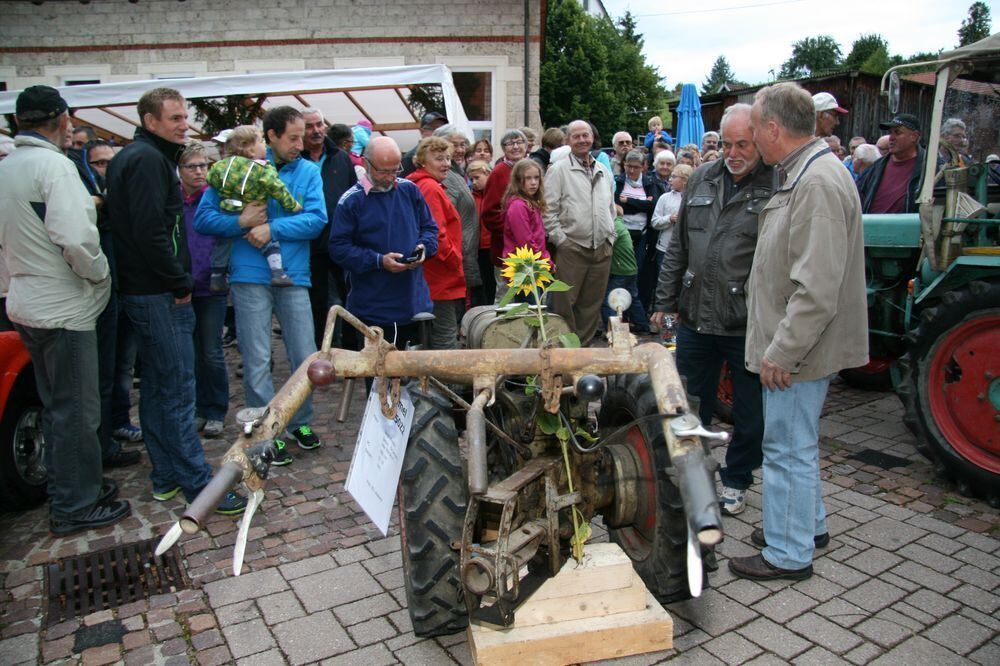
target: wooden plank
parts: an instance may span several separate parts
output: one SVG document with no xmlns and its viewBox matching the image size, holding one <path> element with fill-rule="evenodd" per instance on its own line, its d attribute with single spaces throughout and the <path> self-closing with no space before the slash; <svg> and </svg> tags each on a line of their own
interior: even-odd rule
<svg viewBox="0 0 1000 666">
<path fill-rule="evenodd" d="M 535 595 L 516 610 L 514 628 L 524 627 L 568 621 L 644 610 L 646 605 L 646 589 L 640 577 L 633 573 L 633 584 L 627 588 L 604 592 L 595 592 L 536 600 Z"/>
<path fill-rule="evenodd" d="M 481 625 L 470 625 L 467 636 L 474 661 L 477 665 L 559 666 L 666 650 L 672 648 L 672 619 L 650 593 L 646 592 L 646 607 L 641 611 L 502 630 L 497 630 Z"/>
<path fill-rule="evenodd" d="M 571 558 L 565 563 L 558 574 L 544 583 L 527 602 L 616 590 L 623 590 L 632 586 L 634 573 L 632 562 L 617 544 L 611 543 L 586 544 L 584 561 L 580 566 Z"/>
</svg>

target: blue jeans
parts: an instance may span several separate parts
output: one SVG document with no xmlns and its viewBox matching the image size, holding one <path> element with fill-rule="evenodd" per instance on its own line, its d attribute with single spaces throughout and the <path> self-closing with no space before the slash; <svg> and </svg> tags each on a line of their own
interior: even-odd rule
<svg viewBox="0 0 1000 666">
<path fill-rule="evenodd" d="M 761 386 L 758 376 L 746 370 L 744 360 L 745 337 L 701 334 L 682 324 L 676 330 L 676 360 L 678 371 L 687 381 L 687 393 L 700 399 L 699 416 L 704 424 L 711 424 L 715 409 L 718 386 L 723 362 L 728 362 L 732 372 L 734 433 L 726 454 L 726 466 L 719 472 L 724 486 L 744 490 L 749 488 L 753 481 L 752 472 L 762 464 L 761 444 L 764 428 Z"/>
<path fill-rule="evenodd" d="M 601 308 L 601 312 L 605 330 L 608 326 L 608 318 L 616 314 L 607 304 L 608 295 L 613 289 L 620 288 L 626 289 L 632 298 L 631 307 L 624 313 L 625 319 L 630 323 L 632 332 L 648 332 L 650 328 L 650 322 L 639 297 L 637 275 L 625 276 L 610 274 Z"/>
<path fill-rule="evenodd" d="M 222 332 L 226 309 L 226 295 L 212 295 L 192 298 L 195 317 L 194 345 L 195 351 L 196 416 L 211 420 L 224 421 L 228 408 L 229 397 L 228 374 L 222 347 Z"/>
<path fill-rule="evenodd" d="M 172 293 L 151 295 L 120 295 L 120 300 L 136 334 L 142 367 L 139 409 L 145 443 L 153 468 L 150 476 L 154 491 L 167 491 L 179 486 L 190 503 L 211 479 L 211 469 L 205 460 L 204 452 L 194 424 L 195 392 L 194 361 L 194 343 L 195 316 L 191 303 L 176 305 Z"/>
<path fill-rule="evenodd" d="M 114 276 L 116 272 L 111 234 L 103 231 L 100 236 L 102 250 L 109 262 L 109 267 L 113 277 L 112 292 L 105 308 L 99 316 L 96 324 L 99 380 L 99 391 L 101 407 L 99 436 L 101 444 L 103 458 L 107 459 L 119 453 L 122 447 L 119 441 L 113 438 L 112 399 L 115 377 L 117 336 L 119 313 Z"/>
<path fill-rule="evenodd" d="M 115 364 L 111 398 L 111 423 L 113 429 L 124 427 L 131 422 L 130 411 L 131 406 L 130 393 L 133 383 L 133 377 L 137 352 L 137 343 L 135 333 L 122 304 L 122 297 L 118 296 L 118 302 L 117 331 L 115 349 Z"/>
<path fill-rule="evenodd" d="M 99 440 L 100 408 L 97 338 L 96 331 L 72 331 L 64 329 L 40 329 L 14 324 L 15 328 L 31 357 L 37 390 L 43 406 L 42 426 L 46 444 L 44 462 L 49 471 L 47 489 L 51 499 L 50 516 L 55 519 L 75 519 L 86 513 L 96 502 L 102 481 L 101 445 Z"/>
<path fill-rule="evenodd" d="M 273 287 L 261 284 L 235 283 L 231 285 L 231 294 L 236 316 L 239 348 L 244 361 L 244 384 L 247 407 L 259 407 L 267 405 L 274 396 L 270 365 L 271 353 L 272 318 L 275 314 L 281 326 L 282 335 L 292 372 L 309 356 L 316 351 L 313 322 L 308 291 L 305 287 Z M 309 423 L 312 417 L 312 399 L 310 395 L 289 422 L 289 430 Z"/>
<path fill-rule="evenodd" d="M 763 390 L 764 426 L 763 453 L 763 527 L 767 544 L 761 554 L 771 565 L 788 569 L 801 569 L 811 564 L 814 550 L 814 537 L 827 532 L 825 508 L 822 499 L 819 462 L 819 420 L 831 378 L 795 383 L 789 389 L 774 391 Z"/>
</svg>

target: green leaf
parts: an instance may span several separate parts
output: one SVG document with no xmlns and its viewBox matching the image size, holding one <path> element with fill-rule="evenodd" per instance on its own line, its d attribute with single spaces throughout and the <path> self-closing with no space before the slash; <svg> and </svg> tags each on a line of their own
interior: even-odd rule
<svg viewBox="0 0 1000 666">
<path fill-rule="evenodd" d="M 527 325 L 535 327 L 540 327 L 541 323 L 537 316 L 530 316 L 523 319 L 523 320 Z"/>
<path fill-rule="evenodd" d="M 542 432 L 547 435 L 554 435 L 560 428 L 560 420 L 556 414 L 552 414 L 546 411 L 542 411 L 537 417 L 537 423 Z"/>
<path fill-rule="evenodd" d="M 517 293 L 517 289 L 509 288 L 501 300 L 498 304 L 499 307 L 503 307 L 510 303 Z"/>
<path fill-rule="evenodd" d="M 585 440 L 589 443 L 593 443 L 597 441 L 597 438 L 592 435 L 584 429 L 577 427 L 574 433 Z"/>
<path fill-rule="evenodd" d="M 570 438 L 570 432 L 565 426 L 561 426 L 555 433 L 556 437 L 562 442 L 567 442 Z"/>
<path fill-rule="evenodd" d="M 527 303 L 522 302 L 517 304 L 513 307 L 505 312 L 501 317 L 505 319 L 513 318 L 521 314 L 526 311 L 529 307 Z M 510 294 L 514 294 L 513 289 L 507 293 Z"/>
<path fill-rule="evenodd" d="M 559 341 L 564 348 L 581 348 L 581 343 L 577 334 L 573 333 L 569 333 L 558 336 Z"/>
<path fill-rule="evenodd" d="M 545 289 L 546 292 L 565 292 L 570 290 L 573 287 L 560 280 L 556 280 L 548 285 Z"/>
<path fill-rule="evenodd" d="M 526 379 L 526 385 L 524 389 L 525 395 L 529 396 L 533 395 L 538 392 L 537 382 L 537 378 L 535 376 L 531 376 Z"/>
</svg>

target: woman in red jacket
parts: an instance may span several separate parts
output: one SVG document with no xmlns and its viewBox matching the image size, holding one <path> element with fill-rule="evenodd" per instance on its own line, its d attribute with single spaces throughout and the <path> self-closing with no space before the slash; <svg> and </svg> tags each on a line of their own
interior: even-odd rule
<svg viewBox="0 0 1000 666">
<path fill-rule="evenodd" d="M 499 275 L 499 268 L 502 264 L 503 237 L 503 197 L 507 189 L 514 164 L 527 156 L 525 136 L 519 130 L 513 129 L 504 133 L 501 139 L 501 145 L 504 155 L 496 164 L 487 181 L 484 191 L 480 219 L 491 235 L 491 258 L 496 269 L 495 275 Z M 506 290 L 503 280 L 497 278 L 497 302 Z"/>
<path fill-rule="evenodd" d="M 415 152 L 413 162 L 417 169 L 407 176 L 420 190 L 438 227 L 438 252 L 424 263 L 424 273 L 434 305 L 435 319 L 432 326 L 430 345 L 432 349 L 453 349 L 458 347 L 458 326 L 463 313 L 466 294 L 462 253 L 462 223 L 459 214 L 447 196 L 442 183 L 450 170 L 452 145 L 447 139 L 432 136 L 422 139 Z"/>
</svg>

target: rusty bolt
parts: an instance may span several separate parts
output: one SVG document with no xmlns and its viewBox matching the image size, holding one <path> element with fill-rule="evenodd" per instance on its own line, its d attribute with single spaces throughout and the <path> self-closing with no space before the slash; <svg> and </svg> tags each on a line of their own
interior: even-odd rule
<svg viewBox="0 0 1000 666">
<path fill-rule="evenodd" d="M 335 377 L 334 365 L 328 361 L 322 359 L 318 359 L 309 364 L 307 375 L 311 383 L 316 386 L 325 386 L 330 384 Z"/>
</svg>

